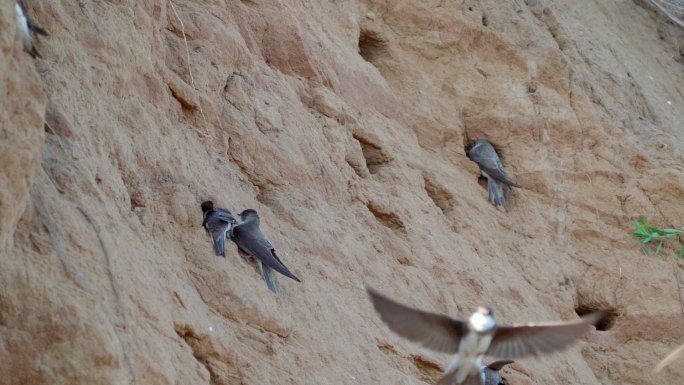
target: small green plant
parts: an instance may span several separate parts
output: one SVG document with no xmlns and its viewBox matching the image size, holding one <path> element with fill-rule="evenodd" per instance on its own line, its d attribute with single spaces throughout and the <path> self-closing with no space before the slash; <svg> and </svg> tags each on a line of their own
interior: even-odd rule
<svg viewBox="0 0 684 385">
<path fill-rule="evenodd" d="M 676 236 L 682 246 L 678 254 L 679 258 L 684 257 L 684 243 L 679 235 L 684 233 L 684 226 L 679 228 L 665 228 L 661 229 L 650 226 L 645 217 L 641 216 L 637 221 L 632 221 L 634 228 L 633 234 L 645 248 L 645 250 L 648 250 L 649 245 L 647 245 L 653 241 L 658 243 L 655 249 L 655 255 L 658 255 L 666 239 L 671 238 Z M 650 247 L 654 247 L 652 243 Z"/>
</svg>

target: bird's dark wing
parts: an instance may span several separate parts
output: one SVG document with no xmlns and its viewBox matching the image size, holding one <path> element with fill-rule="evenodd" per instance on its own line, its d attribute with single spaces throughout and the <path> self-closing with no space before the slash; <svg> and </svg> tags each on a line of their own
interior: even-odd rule
<svg viewBox="0 0 684 385">
<path fill-rule="evenodd" d="M 214 214 L 215 218 L 222 220 L 228 223 L 235 224 L 237 224 L 237 220 L 235 218 L 228 210 L 219 208 L 218 209 L 214 209 Z"/>
<path fill-rule="evenodd" d="M 489 202 L 506 208 L 506 204 L 503 187 L 503 183 L 499 182 L 488 176 L 487 175 L 488 198 Z"/>
<path fill-rule="evenodd" d="M 225 210 L 222 212 L 218 210 L 210 210 L 205 213 L 202 225 L 211 235 L 212 241 L 216 254 L 225 257 L 225 243 L 226 235 L 236 221 L 235 220 L 230 213 Z"/>
<path fill-rule="evenodd" d="M 502 164 L 499 157 L 494 148 L 490 143 L 484 142 L 479 142 L 469 151 L 469 156 L 471 160 L 477 163 L 481 170 L 485 172 L 490 177 L 498 181 L 514 187 L 520 187 L 519 185 L 507 178 Z"/>
<path fill-rule="evenodd" d="M 226 232 L 228 231 L 229 225 L 225 224 L 221 224 L 213 226 L 213 222 L 209 222 L 208 229 L 210 233 L 215 251 L 217 255 L 225 257 L 225 246 Z"/>
<path fill-rule="evenodd" d="M 267 266 L 292 279 L 301 282 L 282 262 L 279 258 L 275 256 L 274 250 L 271 245 L 259 229 L 259 228 L 252 223 L 239 224 L 233 228 L 232 234 L 232 238 L 238 245 L 242 249 L 258 259 Z"/>
<path fill-rule="evenodd" d="M 222 223 L 232 226 L 238 223 L 237 221 L 229 211 L 224 209 L 211 209 L 205 213 L 202 225 L 209 231 L 208 227 L 210 222 L 216 225 Z"/>
<path fill-rule="evenodd" d="M 275 282 L 275 278 L 273 272 L 273 270 L 268 266 L 258 261 L 262 277 L 267 284 L 268 288 L 275 294 L 278 295 L 277 286 L 276 288 Z"/>
<path fill-rule="evenodd" d="M 507 178 L 503 170 L 502 165 L 500 169 L 496 167 L 492 168 L 487 166 L 480 165 L 480 168 L 491 177 L 500 182 L 508 185 L 514 187 L 520 188 L 521 186 Z M 495 160 L 500 164 L 500 160 L 499 162 L 498 158 Z"/>
<path fill-rule="evenodd" d="M 440 352 L 457 353 L 460 339 L 468 331 L 465 323 L 443 315 L 421 311 L 401 304 L 383 295 L 368 286 L 367 291 L 374 306 L 383 321 L 392 331 L 405 338 L 419 343 L 425 347 Z"/>
<path fill-rule="evenodd" d="M 499 360 L 487 365 L 487 368 L 497 371 L 498 371 L 504 367 L 504 366 L 514 362 L 513 360 Z"/>
<path fill-rule="evenodd" d="M 566 322 L 554 322 L 530 324 L 517 326 L 503 326 L 497 328 L 486 354 L 492 356 L 511 359 L 551 352 L 565 348 L 581 336 L 591 330 L 591 326 L 599 322 L 605 315 L 605 311 L 598 311 L 585 316 L 578 320 Z"/>
</svg>

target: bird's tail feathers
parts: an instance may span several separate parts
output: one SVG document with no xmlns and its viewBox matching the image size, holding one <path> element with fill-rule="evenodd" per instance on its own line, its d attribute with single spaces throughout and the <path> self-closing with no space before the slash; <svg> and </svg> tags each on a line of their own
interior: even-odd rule
<svg viewBox="0 0 684 385">
<path fill-rule="evenodd" d="M 259 260 L 258 263 L 262 276 L 268 287 L 274 294 L 278 295 L 278 291 L 275 282 L 275 277 L 273 273 L 273 269 Z"/>
<path fill-rule="evenodd" d="M 221 256 L 225 258 L 225 235 L 216 237 L 213 234 L 211 235 L 214 248 L 216 255 Z"/>
<path fill-rule="evenodd" d="M 506 208 L 506 204 L 504 196 L 503 184 L 497 181 L 492 178 L 487 178 L 488 183 L 488 191 L 489 201 L 494 204 Z"/>
</svg>

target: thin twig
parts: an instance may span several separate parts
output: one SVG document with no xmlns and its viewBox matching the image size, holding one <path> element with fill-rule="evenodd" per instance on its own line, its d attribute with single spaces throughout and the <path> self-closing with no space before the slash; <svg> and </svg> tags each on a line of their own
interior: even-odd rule
<svg viewBox="0 0 684 385">
<path fill-rule="evenodd" d="M 190 54 L 189 47 L 185 31 L 184 24 L 182 20 L 177 12 L 172 0 L 168 0 L 174 14 L 179 22 L 181 26 L 181 32 L 183 37 L 186 50 L 186 59 L 192 88 L 199 93 L 195 85 L 191 67 Z M 198 98 L 198 106 L 205 125 L 205 133 L 208 137 L 209 133 L 206 118 L 201 105 L 201 98 Z"/>
</svg>

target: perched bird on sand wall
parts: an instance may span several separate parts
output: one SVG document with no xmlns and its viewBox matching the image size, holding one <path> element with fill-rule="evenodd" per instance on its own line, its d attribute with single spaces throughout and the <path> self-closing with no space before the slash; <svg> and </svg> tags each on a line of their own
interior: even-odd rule
<svg viewBox="0 0 684 385">
<path fill-rule="evenodd" d="M 385 324 L 397 334 L 412 341 L 420 343 L 425 347 L 440 352 L 455 354 L 438 384 L 443 385 L 465 384 L 470 385 L 483 385 L 480 373 L 482 358 L 485 354 L 496 357 L 510 359 L 553 352 L 567 347 L 579 337 L 587 332 L 606 315 L 605 311 L 597 311 L 584 316 L 577 321 L 534 323 L 509 326 L 497 326 L 492 310 L 487 307 L 480 307 L 466 320 L 456 320 L 444 315 L 422 311 L 401 304 L 367 287 L 367 291 L 376 310 Z"/>
<path fill-rule="evenodd" d="M 233 216 L 231 212 L 226 209 L 214 207 L 214 203 L 211 201 L 206 201 L 201 204 L 203 212 L 203 221 L 202 225 L 211 236 L 214 249 L 217 255 L 225 257 L 225 241 L 229 232 L 238 222 Z"/>
<path fill-rule="evenodd" d="M 657 372 L 661 371 L 663 369 L 674 361 L 682 357 L 684 357 L 684 345 L 681 345 L 681 346 L 677 348 L 668 354 L 663 360 L 658 363 L 654 370 Z"/>
<path fill-rule="evenodd" d="M 26 8 L 23 0 L 17 0 L 15 6 L 16 16 L 24 49 L 31 54 L 32 58 L 42 58 L 33 43 L 33 38 L 32 34 L 39 34 L 44 36 L 48 36 L 48 34 L 43 28 L 38 25 L 30 18 L 28 16 L 26 12 Z"/>
<path fill-rule="evenodd" d="M 301 282 L 284 264 L 276 254 L 273 247 L 260 230 L 260 219 L 256 211 L 252 209 L 247 209 L 240 213 L 240 222 L 235 226 L 231 232 L 231 238 L 238 246 L 240 251 L 256 259 L 263 278 L 266 282 L 269 289 L 276 294 L 278 293 L 275 284 L 275 278 L 272 272 L 274 270 L 298 282 Z"/>
<path fill-rule="evenodd" d="M 521 186 L 507 178 L 502 164 L 499 157 L 491 143 L 482 139 L 476 140 L 467 153 L 468 157 L 479 166 L 481 175 L 487 178 L 489 202 L 506 208 L 503 188 L 504 184 L 514 187 L 521 187 Z"/>
<path fill-rule="evenodd" d="M 480 377 L 482 385 L 506 385 L 503 380 L 499 372 L 504 366 L 514 362 L 515 361 L 509 360 L 501 360 L 492 363 L 488 365 L 482 365 L 480 369 Z"/>
</svg>

